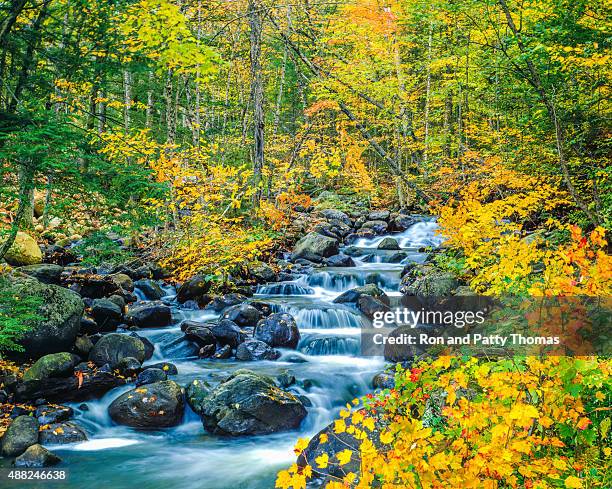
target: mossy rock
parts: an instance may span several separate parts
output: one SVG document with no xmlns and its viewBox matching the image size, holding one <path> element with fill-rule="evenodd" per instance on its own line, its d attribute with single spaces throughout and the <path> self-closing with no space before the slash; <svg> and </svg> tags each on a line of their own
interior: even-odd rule
<svg viewBox="0 0 612 489">
<path fill-rule="evenodd" d="M 39 359 L 23 374 L 23 381 L 38 380 L 54 377 L 66 377 L 71 375 L 75 364 L 75 360 L 72 354 L 65 352 L 61 352 L 43 356 Z"/>
<path fill-rule="evenodd" d="M 23 232 L 18 232 L 14 242 L 6 254 L 4 258 L 6 262 L 13 266 L 22 266 L 38 264 L 42 262 L 43 256 L 42 252 L 35 239 L 29 235 Z"/>
</svg>

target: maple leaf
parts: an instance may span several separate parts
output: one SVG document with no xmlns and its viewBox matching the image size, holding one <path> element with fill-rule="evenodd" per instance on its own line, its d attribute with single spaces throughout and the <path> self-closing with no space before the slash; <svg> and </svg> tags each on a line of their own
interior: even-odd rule
<svg viewBox="0 0 612 489">
<path fill-rule="evenodd" d="M 352 455 L 352 451 L 348 449 L 346 449 L 336 454 L 340 466 L 346 465 L 351 459 Z"/>
</svg>

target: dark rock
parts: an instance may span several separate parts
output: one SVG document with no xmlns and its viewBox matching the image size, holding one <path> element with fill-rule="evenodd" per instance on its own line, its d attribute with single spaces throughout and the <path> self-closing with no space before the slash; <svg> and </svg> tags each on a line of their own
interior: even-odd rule
<svg viewBox="0 0 612 489">
<path fill-rule="evenodd" d="M 342 222 L 345 224 L 351 226 L 352 222 L 351 218 L 345 213 L 341 211 L 337 210 L 330 209 L 326 209 L 318 212 L 323 217 L 328 220 L 337 220 Z"/>
<path fill-rule="evenodd" d="M 374 234 L 382 234 L 387 231 L 388 227 L 387 221 L 379 220 L 371 220 L 366 222 L 362 225 L 361 229 L 371 230 Z"/>
<path fill-rule="evenodd" d="M 41 425 L 56 423 L 66 421 L 72 417 L 74 413 L 72 408 L 64 406 L 58 406 L 42 405 L 37 408 L 35 412 L 35 416 Z"/>
<path fill-rule="evenodd" d="M 351 257 L 357 257 L 361 256 L 365 254 L 365 251 L 361 248 L 354 246 L 350 246 L 343 249 L 343 253 Z"/>
<path fill-rule="evenodd" d="M 148 368 L 140 372 L 136 380 L 136 386 L 144 385 L 167 380 L 167 374 L 163 370 L 156 368 Z"/>
<path fill-rule="evenodd" d="M 400 214 L 391 222 L 392 230 L 401 232 L 406 230 L 420 220 L 414 217 Z"/>
<path fill-rule="evenodd" d="M 129 275 L 122 273 L 115 273 L 108 276 L 121 289 L 131 292 L 134 290 L 134 283 L 132 279 Z"/>
<path fill-rule="evenodd" d="M 124 375 L 128 376 L 132 376 L 136 374 L 140 371 L 141 367 L 141 363 L 136 358 L 130 357 L 125 357 L 120 360 L 115 367 Z"/>
<path fill-rule="evenodd" d="M 408 258 L 408 254 L 404 252 L 398 252 L 391 255 L 388 260 L 388 263 L 400 263 L 407 258 Z"/>
<path fill-rule="evenodd" d="M 102 366 L 108 363 L 113 367 L 117 365 L 122 358 L 132 357 L 143 363 L 145 359 L 145 348 L 143 343 L 140 338 L 118 333 L 112 333 L 104 336 L 95 344 L 89 355 L 89 359 L 97 365 Z"/>
<path fill-rule="evenodd" d="M 56 465 L 61 462 L 61 459 L 38 443 L 29 447 L 23 454 L 16 458 L 15 463 L 15 467 L 30 468 L 38 468 Z"/>
<path fill-rule="evenodd" d="M 108 409 L 111 419 L 116 423 L 137 428 L 158 428 L 176 426 L 181 422 L 184 411 L 184 398 L 183 393 L 179 385 L 172 381 L 167 380 L 146 385 L 125 393 L 113 401 Z"/>
<path fill-rule="evenodd" d="M 168 375 L 176 375 L 178 374 L 178 370 L 176 366 L 174 364 L 165 362 L 161 362 L 159 363 L 153 364 L 143 367 L 143 371 L 154 368 L 160 369 L 166 373 Z"/>
<path fill-rule="evenodd" d="M 97 299 L 93 301 L 92 310 L 92 314 L 95 321 L 101 331 L 114 331 L 121 322 L 123 317 L 123 313 L 121 307 L 111 300 L 103 298 L 104 299 Z"/>
<path fill-rule="evenodd" d="M 360 311 L 367 317 L 371 319 L 374 318 L 375 313 L 382 313 L 390 311 L 390 309 L 387 305 L 375 298 L 369 295 L 361 295 L 357 301 L 357 306 Z"/>
<path fill-rule="evenodd" d="M 2 455 L 6 457 L 15 457 L 25 452 L 28 447 L 38 443 L 39 433 L 39 424 L 36 418 L 29 416 L 22 415 L 15 418 L 8 427 L 2 438 Z"/>
<path fill-rule="evenodd" d="M 381 250 L 400 250 L 399 244 L 398 243 L 396 239 L 389 237 L 385 237 L 379 244 L 377 248 Z"/>
<path fill-rule="evenodd" d="M 198 352 L 198 357 L 201 358 L 209 358 L 213 356 L 215 354 L 216 348 L 214 344 L 210 344 L 200 348 Z"/>
<path fill-rule="evenodd" d="M 155 282 L 149 279 L 142 279 L 135 282 L 134 286 L 139 289 L 148 300 L 156 301 L 161 299 L 164 295 L 162 288 Z"/>
<path fill-rule="evenodd" d="M 60 352 L 62 353 L 57 353 L 46 355 L 38 359 L 30 368 L 26 370 L 23 376 L 23 381 L 39 380 L 51 377 L 66 377 L 72 375 L 74 367 L 78 360 L 75 360 L 74 355 L 66 352 Z"/>
<path fill-rule="evenodd" d="M 227 359 L 231 358 L 232 353 L 232 349 L 229 345 L 225 345 L 218 350 L 213 357 L 216 359 Z"/>
<path fill-rule="evenodd" d="M 314 232 L 305 236 L 297 242 L 293 252 L 293 258 L 305 258 L 309 260 L 318 259 L 319 262 L 322 258 L 330 257 L 338 253 L 338 240 Z"/>
<path fill-rule="evenodd" d="M 240 327 L 254 327 L 261 318 L 261 312 L 250 304 L 242 304 L 228 308 L 223 314 L 222 318 L 232 321 Z"/>
<path fill-rule="evenodd" d="M 220 312 L 229 307 L 240 304 L 244 303 L 247 299 L 247 297 L 241 294 L 234 293 L 230 293 L 222 296 L 217 296 L 213 298 L 211 302 L 206 305 L 205 309 L 211 309 L 217 312 Z"/>
<path fill-rule="evenodd" d="M 118 306 L 122 312 L 124 311 L 127 303 L 125 297 L 121 295 L 113 294 L 107 299 L 111 302 Z M 130 300 L 129 302 L 134 302 Z"/>
<path fill-rule="evenodd" d="M 44 253 L 43 262 L 45 263 L 56 264 L 64 267 L 68 265 L 77 261 L 77 256 L 71 250 L 55 245 L 49 245 L 44 249 Z"/>
<path fill-rule="evenodd" d="M 81 317 L 79 328 L 80 333 L 90 335 L 88 334 L 92 334 L 99 333 L 100 329 L 95 321 L 91 318 L 87 316 Z"/>
<path fill-rule="evenodd" d="M 257 340 L 247 340 L 239 345 L 236 350 L 236 359 L 242 361 L 265 360 L 275 360 L 280 357 L 280 353 L 272 348 L 265 342 Z"/>
<path fill-rule="evenodd" d="M 375 375 L 372 381 L 372 384 L 375 389 L 391 389 L 395 387 L 395 376 L 392 374 L 386 372 L 382 372 Z"/>
<path fill-rule="evenodd" d="M 278 375 L 276 379 L 281 388 L 287 388 L 295 384 L 296 380 L 295 376 L 288 371 L 284 370 Z"/>
<path fill-rule="evenodd" d="M 149 359 L 153 356 L 155 348 L 154 344 L 147 338 L 143 336 L 139 336 L 137 333 L 133 332 L 128 334 L 130 336 L 138 339 L 143 343 L 145 351 L 145 360 Z"/>
<path fill-rule="evenodd" d="M 214 336 L 218 344 L 222 346 L 227 345 L 233 348 L 235 348 L 246 339 L 244 332 L 240 329 L 236 323 L 228 319 L 223 319 L 218 323 L 210 326 L 210 331 Z"/>
<path fill-rule="evenodd" d="M 348 290 L 342 294 L 333 301 L 335 303 L 357 303 L 360 297 L 364 295 L 368 295 L 373 297 L 386 304 L 389 304 L 389 299 L 383 290 L 374 284 L 368 284 L 363 286 Z"/>
<path fill-rule="evenodd" d="M 211 283 L 202 276 L 200 275 L 196 275 L 181 285 L 177 292 L 177 300 L 180 304 L 189 300 L 196 300 L 205 294 L 210 290 Z"/>
<path fill-rule="evenodd" d="M 259 283 L 264 283 L 274 281 L 276 278 L 276 274 L 272 268 L 268 264 L 259 261 L 255 261 L 248 264 L 247 269 L 250 277 L 254 279 Z"/>
<path fill-rule="evenodd" d="M 84 373 L 82 383 L 79 387 L 79 379 L 75 376 L 64 378 L 50 378 L 43 380 L 37 380 L 25 382 L 17 385 L 15 389 L 15 396 L 17 401 L 21 402 L 25 402 L 40 398 L 43 398 L 51 402 L 62 402 L 81 401 L 93 398 L 98 397 L 113 388 L 124 384 L 125 381 L 107 372 L 98 371 L 97 373 Z"/>
<path fill-rule="evenodd" d="M 185 391 L 185 397 L 188 404 L 195 413 L 201 415 L 204 409 L 203 404 L 208 395 L 211 393 L 211 387 L 208 382 L 197 379 L 195 379 L 186 386 Z"/>
<path fill-rule="evenodd" d="M 74 350 L 80 357 L 84 358 L 88 358 L 90 352 L 93 347 L 93 343 L 91 339 L 87 335 L 83 335 L 76 338 L 75 343 Z"/>
<path fill-rule="evenodd" d="M 24 348 L 26 356 L 39 357 L 49 353 L 55 353 L 69 350 L 73 345 L 80 328 L 80 322 L 84 307 L 82 300 L 77 294 L 59 286 L 44 284 L 32 278 L 18 278 L 11 281 L 10 290 L 13 296 L 25 299 L 31 297 L 42 301 L 37 313 L 40 318 L 35 320 L 31 323 L 31 329 L 18 341 Z"/>
<path fill-rule="evenodd" d="M 259 321 L 254 331 L 254 338 L 264 342 L 273 347 L 297 348 L 300 337 L 300 333 L 294 318 L 289 313 L 275 313 L 266 318 Z"/>
<path fill-rule="evenodd" d="M 182 324 L 188 323 L 187 327 L 184 330 L 186 339 L 193 341 L 200 347 L 203 347 L 211 345 L 214 347 L 216 343 L 216 338 L 208 327 L 204 326 L 200 323 L 198 323 L 191 321 L 187 321 Z"/>
<path fill-rule="evenodd" d="M 155 328 L 167 326 L 172 323 L 172 316 L 170 307 L 160 302 L 151 302 L 147 303 L 139 304 L 129 308 L 125 319 L 138 327 L 143 328 Z"/>
<path fill-rule="evenodd" d="M 270 378 L 247 371 L 239 371 L 224 381 L 205 397 L 202 403 L 202 416 L 204 427 L 212 433 L 220 435 L 235 436 L 265 434 L 295 429 L 300 425 L 307 413 L 301 401 L 291 393 L 279 389 Z"/>
<path fill-rule="evenodd" d="M 50 445 L 75 443 L 85 441 L 88 439 L 87 435 L 83 428 L 74 422 L 63 422 L 49 425 L 49 427 L 40 432 L 40 443 Z"/>
<path fill-rule="evenodd" d="M 46 263 L 42 263 L 40 264 L 30 265 L 19 267 L 19 271 L 28 275 L 46 284 L 54 284 L 59 285 L 61 277 L 63 271 L 63 267 L 59 265 Z"/>
<path fill-rule="evenodd" d="M 326 261 L 327 265 L 331 267 L 354 267 L 355 263 L 351 257 L 347 255 L 343 254 L 339 254 L 328 258 Z"/>
<path fill-rule="evenodd" d="M 85 272 L 86 273 L 76 273 L 62 277 L 62 285 L 69 287 L 77 292 L 83 297 L 88 297 L 94 299 L 107 297 L 120 291 L 120 287 L 108 276 L 94 274 Z"/>
</svg>

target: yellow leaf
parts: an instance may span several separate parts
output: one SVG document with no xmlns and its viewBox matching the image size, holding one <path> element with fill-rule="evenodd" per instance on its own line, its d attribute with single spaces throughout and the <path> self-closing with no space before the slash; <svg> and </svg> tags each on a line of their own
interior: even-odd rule
<svg viewBox="0 0 612 489">
<path fill-rule="evenodd" d="M 340 466 L 345 465 L 351 460 L 352 455 L 352 451 L 348 449 L 345 449 L 337 454 L 337 458 Z"/>
<path fill-rule="evenodd" d="M 583 487 L 582 480 L 574 476 L 570 476 L 565 479 L 565 486 L 566 488 L 570 488 L 579 489 Z"/>
<path fill-rule="evenodd" d="M 328 466 L 329 458 L 328 454 L 324 453 L 318 457 L 315 458 L 315 461 L 318 467 L 322 469 L 326 468 Z"/>
</svg>

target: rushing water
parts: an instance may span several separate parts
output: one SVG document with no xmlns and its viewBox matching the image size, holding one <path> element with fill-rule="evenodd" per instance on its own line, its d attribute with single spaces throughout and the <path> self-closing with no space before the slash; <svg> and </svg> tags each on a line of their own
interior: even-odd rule
<svg viewBox="0 0 612 489">
<path fill-rule="evenodd" d="M 182 424 L 176 428 L 153 431 L 140 431 L 113 424 L 107 413 L 108 404 L 134 385 L 118 387 L 109 392 L 101 399 L 87 403 L 88 411 L 81 411 L 75 403 L 76 420 L 89 433 L 89 441 L 77 444 L 49 447 L 66 462 L 60 466 L 68 472 L 68 481 L 61 483 L 48 482 L 30 483 L 20 482 L 19 487 L 51 487 L 101 489 L 133 488 L 264 489 L 273 488 L 276 472 L 294 461 L 293 447 L 297 437 L 309 437 L 333 420 L 346 402 L 371 390 L 371 378 L 385 367 L 383 358 L 360 358 L 359 328 L 366 319 L 356 309 L 331 302 L 342 292 L 367 283 L 375 283 L 392 295 L 398 293 L 401 269 L 410 261 L 422 262 L 426 256 L 417 249 L 426 246 L 437 246 L 440 241 L 434 233 L 436 225 L 432 220 L 416 223 L 403 233 L 393 235 L 407 256 L 399 262 L 389 263 L 390 256 L 398 252 L 376 250 L 383 237 L 359 240 L 354 246 L 361 249 L 361 255 L 354 258 L 357 267 L 345 268 L 322 268 L 292 281 L 260 286 L 254 298 L 273 303 L 278 310 L 288 312 L 295 317 L 301 332 L 301 340 L 296 351 L 286 350 L 278 361 L 240 362 L 229 360 L 197 359 L 196 349 L 183 340 L 180 324 L 183 320 L 210 320 L 219 316 L 209 311 L 182 309 L 174 300 L 174 289 L 166 288 L 168 295 L 165 300 L 173 304 L 174 325 L 160 329 L 146 329 L 139 332 L 155 344 L 155 352 L 149 363 L 168 361 L 177 365 L 179 374 L 171 378 L 183 386 L 195 378 L 217 381 L 235 369 L 247 368 L 274 376 L 285 370 L 296 376 L 297 384 L 291 389 L 308 398 L 312 404 L 299 431 L 263 436 L 239 438 L 220 438 L 206 433 L 199 418 L 188 407 Z"/>
</svg>

